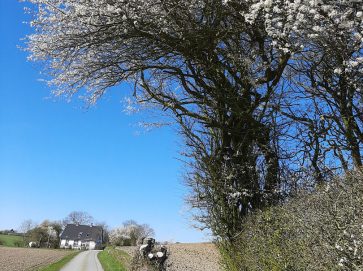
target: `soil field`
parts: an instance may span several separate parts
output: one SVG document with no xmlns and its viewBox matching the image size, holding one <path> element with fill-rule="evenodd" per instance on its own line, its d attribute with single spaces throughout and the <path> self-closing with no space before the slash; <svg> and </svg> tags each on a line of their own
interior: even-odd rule
<svg viewBox="0 0 363 271">
<path fill-rule="evenodd" d="M 59 260 L 71 252 L 72 251 L 56 250 L 41 249 L 29 248 L 20 248 L 0 247 L 0 271 L 25 271 L 36 270 L 40 267 L 48 265 Z"/>
<path fill-rule="evenodd" d="M 194 244 L 173 244 L 167 246 L 170 253 L 169 257 L 166 262 L 167 266 L 167 271 L 183 271 L 187 270 L 194 271 L 222 271 L 219 264 L 220 260 L 220 255 L 217 249 L 214 244 L 208 243 L 196 243 Z"/>
<path fill-rule="evenodd" d="M 168 250 L 170 254 L 166 262 L 166 270 L 169 271 L 221 271 L 222 269 L 219 264 L 220 259 L 220 255 L 214 244 L 210 243 L 193 243 L 191 244 L 171 244 L 167 245 Z M 122 247 L 118 248 L 121 249 L 128 253 L 132 256 L 136 248 L 137 247 Z"/>
</svg>

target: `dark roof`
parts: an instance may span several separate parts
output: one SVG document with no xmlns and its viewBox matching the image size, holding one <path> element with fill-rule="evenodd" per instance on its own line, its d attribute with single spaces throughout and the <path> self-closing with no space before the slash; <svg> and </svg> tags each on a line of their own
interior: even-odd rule
<svg viewBox="0 0 363 271">
<path fill-rule="evenodd" d="M 74 224 L 67 224 L 63 232 L 61 233 L 60 238 L 63 239 L 76 240 L 91 241 L 95 241 L 102 240 L 102 233 L 103 231 L 101 226 L 78 225 Z"/>
</svg>

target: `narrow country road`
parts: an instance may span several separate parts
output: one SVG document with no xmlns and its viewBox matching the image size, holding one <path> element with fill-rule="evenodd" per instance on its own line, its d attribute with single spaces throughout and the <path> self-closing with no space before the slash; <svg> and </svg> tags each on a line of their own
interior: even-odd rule
<svg viewBox="0 0 363 271">
<path fill-rule="evenodd" d="M 60 271 L 103 271 L 103 269 L 97 257 L 97 254 L 101 251 L 93 250 L 88 250 L 90 251 L 85 251 L 80 253 L 61 269 Z"/>
</svg>

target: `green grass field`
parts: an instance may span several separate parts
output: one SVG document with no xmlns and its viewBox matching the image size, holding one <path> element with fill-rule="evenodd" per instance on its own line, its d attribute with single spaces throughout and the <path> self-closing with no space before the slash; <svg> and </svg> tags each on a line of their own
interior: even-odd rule
<svg viewBox="0 0 363 271">
<path fill-rule="evenodd" d="M 12 235 L 8 235 L 0 234 L 0 245 L 11 247 L 22 247 L 23 245 L 23 238 L 20 236 Z"/>
<path fill-rule="evenodd" d="M 106 249 L 98 254 L 98 258 L 104 270 L 105 271 L 127 271 L 131 260 L 131 258 L 126 252 L 114 249 L 114 248 L 107 247 Z"/>
</svg>

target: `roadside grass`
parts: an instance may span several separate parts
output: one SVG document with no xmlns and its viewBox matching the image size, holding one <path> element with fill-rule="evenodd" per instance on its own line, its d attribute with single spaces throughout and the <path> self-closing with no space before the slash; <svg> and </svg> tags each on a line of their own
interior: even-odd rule
<svg viewBox="0 0 363 271">
<path fill-rule="evenodd" d="M 43 267 L 39 269 L 36 270 L 39 271 L 58 271 L 74 258 L 79 252 L 80 251 L 75 251 L 77 252 L 72 252 L 68 255 L 63 258 L 57 262 L 56 262 L 45 267 Z"/>
<path fill-rule="evenodd" d="M 10 235 L 0 234 L 0 245 L 1 245 L 9 247 L 21 247 L 25 244 L 23 244 L 23 240 L 22 236 L 14 235 Z"/>
<path fill-rule="evenodd" d="M 107 247 L 105 250 L 98 253 L 98 258 L 104 270 L 105 271 L 128 271 L 130 266 L 131 256 L 126 253 L 126 252 L 119 250 L 117 250 L 111 247 Z"/>
</svg>

